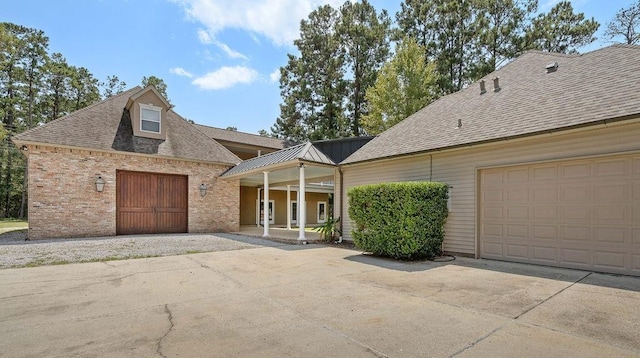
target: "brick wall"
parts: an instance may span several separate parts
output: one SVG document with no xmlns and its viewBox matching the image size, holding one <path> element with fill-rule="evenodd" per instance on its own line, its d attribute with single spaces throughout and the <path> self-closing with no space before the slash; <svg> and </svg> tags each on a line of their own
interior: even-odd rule
<svg viewBox="0 0 640 358">
<path fill-rule="evenodd" d="M 106 153 L 82 150 L 35 146 L 28 147 L 29 192 L 29 239 L 103 236 L 116 235 L 116 170 L 123 170 L 188 175 L 189 215 L 188 220 L 189 232 L 214 232 L 237 231 L 239 227 L 239 182 L 222 180 L 217 177 L 229 167 L 218 165 L 114 153 Z M 103 192 L 99 193 L 95 190 L 95 179 L 100 174 L 106 182 Z M 207 184 L 209 188 L 205 197 L 201 197 L 198 190 L 201 183 Z"/>
</svg>

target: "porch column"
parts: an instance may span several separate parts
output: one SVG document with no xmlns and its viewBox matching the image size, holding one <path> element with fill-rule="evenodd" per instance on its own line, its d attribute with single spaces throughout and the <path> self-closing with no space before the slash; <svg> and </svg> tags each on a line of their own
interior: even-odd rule
<svg viewBox="0 0 640 358">
<path fill-rule="evenodd" d="M 298 240 L 306 240 L 305 236 L 306 216 L 306 211 L 305 184 L 305 168 L 304 164 L 300 164 L 299 169 L 299 194 L 298 209 L 299 217 L 298 221 L 299 229 L 299 236 Z"/>
<path fill-rule="evenodd" d="M 259 227 L 260 227 L 260 211 L 261 193 L 261 189 L 259 188 L 257 188 L 257 197 L 256 216 L 256 226 Z"/>
<path fill-rule="evenodd" d="M 263 221 L 263 225 L 264 229 L 263 234 L 264 238 L 269 236 L 269 176 L 267 171 L 263 172 L 264 176 L 264 192 Z"/>
<path fill-rule="evenodd" d="M 290 196 L 291 192 L 291 185 L 287 185 L 287 229 L 290 230 L 291 228 L 291 200 Z"/>
</svg>

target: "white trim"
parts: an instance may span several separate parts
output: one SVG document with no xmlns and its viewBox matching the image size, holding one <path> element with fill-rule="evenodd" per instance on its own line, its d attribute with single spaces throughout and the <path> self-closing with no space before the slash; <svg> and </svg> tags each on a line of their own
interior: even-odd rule
<svg viewBox="0 0 640 358">
<path fill-rule="evenodd" d="M 318 201 L 317 204 L 317 223 L 325 223 L 327 219 L 327 214 L 328 210 L 326 201 Z M 321 212 L 320 208 L 322 206 L 324 210 Z M 322 217 L 321 215 L 322 212 Z"/>
<path fill-rule="evenodd" d="M 291 203 L 291 208 L 290 206 L 291 214 L 290 216 L 291 220 L 291 224 L 297 224 L 298 220 L 298 213 L 297 200 L 292 200 Z M 295 206 L 295 212 L 294 209 L 294 204 Z"/>
<path fill-rule="evenodd" d="M 269 224 L 275 224 L 275 200 L 269 200 L 269 205 L 271 208 L 271 217 L 269 221 Z M 260 199 L 260 201 L 256 200 L 258 211 L 259 225 L 264 225 L 262 214 L 260 210 L 261 206 L 264 202 L 264 200 Z"/>
<path fill-rule="evenodd" d="M 161 123 L 162 125 L 162 107 L 155 106 L 152 104 L 145 104 L 139 103 L 140 111 L 140 131 L 149 133 L 160 134 L 162 131 Z M 159 113 L 158 114 L 158 121 L 150 119 L 143 119 L 142 113 L 143 109 Z M 158 131 L 144 130 L 143 127 L 143 121 L 155 123 L 158 123 Z"/>
</svg>

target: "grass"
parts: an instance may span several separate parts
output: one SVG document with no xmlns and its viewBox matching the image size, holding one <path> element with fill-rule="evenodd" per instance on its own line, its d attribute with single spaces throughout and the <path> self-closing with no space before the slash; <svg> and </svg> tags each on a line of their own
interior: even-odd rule
<svg viewBox="0 0 640 358">
<path fill-rule="evenodd" d="M 28 229 L 28 223 L 26 220 L 11 218 L 0 218 L 0 234 L 9 233 L 7 232 L 15 231 L 24 230 Z"/>
</svg>

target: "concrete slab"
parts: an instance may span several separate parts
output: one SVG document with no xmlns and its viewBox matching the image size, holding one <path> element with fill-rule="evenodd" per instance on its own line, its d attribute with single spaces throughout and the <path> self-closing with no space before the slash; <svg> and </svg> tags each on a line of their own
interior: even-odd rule
<svg viewBox="0 0 640 358">
<path fill-rule="evenodd" d="M 629 349 L 640 350 L 640 278 L 593 273 L 578 283 L 550 298 L 545 304 L 526 314 L 521 318 L 526 322 L 574 335 L 585 336 L 600 342 Z"/>
<path fill-rule="evenodd" d="M 364 256 L 355 251 L 326 246 L 298 245 L 260 248 L 133 260 L 0 270 L 0 354 L 12 357 L 54 356 L 116 356 L 121 357 L 168 356 L 319 356 L 323 357 L 412 356 L 448 357 L 456 355 L 487 356 L 638 356 L 638 311 L 640 296 L 640 278 L 597 275 L 575 271 L 465 259 L 447 263 L 419 262 L 405 263 Z M 571 320 L 580 323 L 580 327 L 572 327 Z"/>
</svg>

